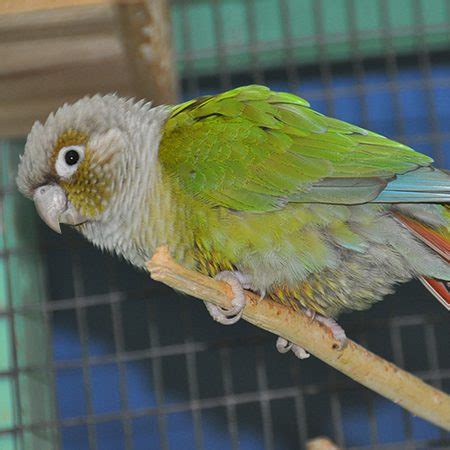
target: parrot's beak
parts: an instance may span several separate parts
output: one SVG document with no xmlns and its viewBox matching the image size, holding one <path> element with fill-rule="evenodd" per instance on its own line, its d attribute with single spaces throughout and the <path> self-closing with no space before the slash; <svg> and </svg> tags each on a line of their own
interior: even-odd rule
<svg viewBox="0 0 450 450">
<path fill-rule="evenodd" d="M 60 223 L 63 223 L 73 225 L 78 225 L 87 221 L 87 218 L 80 214 L 67 199 L 66 195 L 61 187 L 55 184 L 51 184 L 47 185 L 41 186 L 35 190 L 33 198 L 37 211 L 42 220 L 53 230 L 60 234 L 61 232 Z"/>
</svg>

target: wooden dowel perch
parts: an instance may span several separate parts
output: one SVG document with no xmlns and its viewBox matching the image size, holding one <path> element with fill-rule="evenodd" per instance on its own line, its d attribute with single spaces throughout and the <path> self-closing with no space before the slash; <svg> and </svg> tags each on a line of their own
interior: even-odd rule
<svg viewBox="0 0 450 450">
<path fill-rule="evenodd" d="M 246 290 L 247 303 L 243 315 L 244 319 L 253 324 L 302 347 L 315 356 L 363 385 L 403 407 L 413 414 L 423 418 L 440 427 L 450 431 L 450 396 L 425 383 L 418 378 L 370 352 L 349 339 L 344 349 L 339 349 L 330 332 L 317 322 L 280 304 L 267 299 L 259 300 L 258 296 Z M 197 298 L 208 301 L 225 308 L 229 308 L 232 297 L 232 291 L 228 284 L 211 278 L 185 268 L 174 261 L 165 247 L 160 247 L 147 265 L 153 279 L 164 283 L 175 289 Z"/>
</svg>

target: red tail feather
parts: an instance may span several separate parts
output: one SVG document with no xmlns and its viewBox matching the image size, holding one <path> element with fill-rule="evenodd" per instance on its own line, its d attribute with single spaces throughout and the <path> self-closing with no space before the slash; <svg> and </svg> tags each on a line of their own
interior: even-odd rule
<svg viewBox="0 0 450 450">
<path fill-rule="evenodd" d="M 417 237 L 448 261 L 450 261 L 450 242 L 436 231 L 419 222 L 418 221 L 403 215 L 399 213 L 395 213 L 395 217 L 410 231 Z"/>
<path fill-rule="evenodd" d="M 450 292 L 447 283 L 434 279 L 426 277 L 419 277 L 420 280 L 424 285 L 446 309 L 450 311 Z"/>
<path fill-rule="evenodd" d="M 428 246 L 435 251 L 444 259 L 448 262 L 450 262 L 450 242 L 443 236 L 436 231 L 430 228 L 416 220 L 398 213 L 395 213 L 395 217 L 413 234 Z M 448 283 L 443 281 L 423 276 L 419 278 L 424 285 L 437 299 L 446 309 L 450 311 L 450 293 Z"/>
</svg>

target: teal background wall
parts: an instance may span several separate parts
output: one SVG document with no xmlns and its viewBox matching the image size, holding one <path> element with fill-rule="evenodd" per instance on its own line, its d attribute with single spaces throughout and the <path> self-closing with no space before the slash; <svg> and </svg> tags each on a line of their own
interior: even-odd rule
<svg viewBox="0 0 450 450">
<path fill-rule="evenodd" d="M 182 75 L 202 75 L 220 72 L 225 61 L 229 71 L 241 71 L 250 69 L 255 65 L 261 68 L 271 68 L 283 66 L 289 57 L 289 63 L 312 64 L 321 61 L 344 61 L 358 54 L 367 57 L 376 57 L 389 52 L 401 55 L 415 52 L 426 46 L 435 50 L 448 48 L 450 4 L 447 0 L 276 0 L 226 0 L 218 1 L 206 0 L 180 1 L 174 0 L 172 10 L 175 47 Z"/>
<path fill-rule="evenodd" d="M 12 430 L 18 427 L 53 419 L 53 390 L 51 374 L 41 368 L 43 364 L 47 363 L 50 349 L 44 310 L 39 307 L 45 299 L 45 271 L 40 254 L 40 243 L 38 238 L 36 225 L 37 219 L 32 203 L 25 200 L 16 190 L 15 182 L 19 153 L 23 152 L 23 141 L 0 141 L 0 434 L 0 450 L 38 450 L 53 449 L 51 430 L 46 428 L 26 431 L 18 430 L 7 433 L 8 428 Z"/>
</svg>

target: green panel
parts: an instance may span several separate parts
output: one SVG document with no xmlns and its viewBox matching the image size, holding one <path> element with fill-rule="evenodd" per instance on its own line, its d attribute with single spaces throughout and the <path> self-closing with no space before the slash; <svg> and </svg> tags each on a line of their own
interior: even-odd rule
<svg viewBox="0 0 450 450">
<path fill-rule="evenodd" d="M 12 369 L 11 360 L 11 348 L 12 350 L 11 341 L 10 320 L 4 316 L 0 318 L 0 345 L 2 350 L 0 350 L 0 371 L 6 371 Z"/>
<path fill-rule="evenodd" d="M 28 304 L 33 304 L 41 302 L 43 298 L 42 283 L 42 262 L 36 253 L 13 253 L 9 259 L 9 274 L 11 285 L 13 288 L 11 294 L 14 306 L 20 306 Z"/>
<path fill-rule="evenodd" d="M 0 197 L 0 252 L 5 250 L 5 240 L 4 238 L 5 232 L 3 228 L 5 220 L 4 215 L 4 206 L 2 201 L 1 200 L 2 197 Z M 1 188 L 1 183 L 0 185 L 0 190 Z"/>
<path fill-rule="evenodd" d="M 184 46 L 183 30 L 181 26 L 173 27 L 172 30 L 172 34 L 173 44 L 176 49 L 181 53 L 183 53 L 185 49 Z M 181 24 L 183 20 L 182 19 L 182 13 L 181 8 L 172 8 L 171 13 L 171 19 L 173 24 Z"/>
<path fill-rule="evenodd" d="M 363 55 L 374 56 L 384 52 L 385 46 L 383 28 L 387 25 L 383 23 L 380 6 L 378 1 L 368 0 L 360 0 L 353 2 L 355 9 L 355 26 L 357 34 L 357 46 Z"/>
<path fill-rule="evenodd" d="M 313 10 L 314 0 L 306 0 L 302 1 L 294 0 L 287 0 L 287 9 L 289 13 L 290 26 L 292 31 L 292 36 L 295 38 L 311 38 L 315 33 L 315 23 L 312 17 L 311 13 Z"/>
<path fill-rule="evenodd" d="M 221 19 L 222 33 L 222 38 L 224 45 L 232 50 L 232 47 L 237 47 L 248 44 L 250 42 L 249 33 L 247 26 L 245 2 L 238 0 L 222 1 L 219 6 L 219 15 Z"/>
<path fill-rule="evenodd" d="M 7 230 L 4 237 L 6 249 L 12 250 L 27 249 L 33 248 L 38 242 L 38 237 L 35 219 L 36 213 L 34 209 L 33 204 L 21 196 L 16 192 L 5 194 L 3 202 L 4 222 L 5 229 Z"/>
<path fill-rule="evenodd" d="M 221 19 L 222 35 L 220 41 L 224 44 L 228 70 L 248 71 L 255 59 L 260 67 L 278 67 L 285 64 L 287 39 L 279 0 L 201 0 L 190 2 L 175 0 L 172 10 L 174 40 L 181 72 L 199 74 L 214 74 L 217 70 L 219 62 L 217 55 L 218 41 L 214 18 L 214 8 L 218 8 Z M 392 36 L 390 43 L 398 54 L 406 54 L 416 51 L 422 40 L 432 48 L 440 49 L 449 47 L 449 38 L 445 20 L 446 14 L 446 0 L 418 0 L 423 10 L 415 17 L 414 8 L 417 0 L 387 0 L 387 21 L 382 16 L 382 0 L 353 0 L 357 40 L 356 44 L 363 55 L 368 57 L 381 56 L 385 53 L 386 36 Z M 330 60 L 346 60 L 351 56 L 353 35 L 350 26 L 349 2 L 345 0 L 283 0 L 287 10 L 292 43 L 292 54 L 297 64 L 316 63 L 318 59 L 317 24 L 321 25 L 320 37 L 324 54 Z M 254 28 L 254 36 L 250 36 L 248 14 L 250 14 Z M 188 18 L 189 27 L 182 26 L 185 14 Z M 194 61 L 186 62 L 187 50 Z M 423 34 L 417 35 L 424 26 Z"/>
<path fill-rule="evenodd" d="M 258 43 L 271 42 L 278 40 L 282 34 L 282 26 L 280 14 L 279 0 L 260 0 L 252 2 L 256 5 L 253 9 L 249 11 L 249 14 L 253 14 L 253 19 L 255 23 L 256 39 Z"/>
<path fill-rule="evenodd" d="M 203 1 L 197 3 L 195 8 L 188 7 L 188 13 L 187 18 L 189 25 L 190 48 L 200 52 L 211 51 L 213 55 L 206 58 L 199 58 L 191 63 L 191 70 L 200 72 L 207 71 L 216 71 L 218 62 L 214 37 L 214 20 L 212 7 L 210 1 Z"/>
<path fill-rule="evenodd" d="M 9 143 L 4 141 L 0 141 L 1 146 L 0 151 L 1 151 L 0 158 L 0 188 L 4 188 L 10 184 L 9 179 L 9 172 L 8 174 L 9 166 L 8 162 L 9 158 L 9 147 L 10 147 Z"/>
<path fill-rule="evenodd" d="M 359 0 L 352 3 L 355 9 L 356 29 L 360 32 L 365 32 L 369 31 L 381 34 L 380 30 L 384 27 L 381 18 L 381 11 L 380 6 L 378 1 L 368 0 Z"/>
<path fill-rule="evenodd" d="M 7 378 L 3 377 L 2 379 L 0 376 L 0 429 L 9 429 L 13 427 L 15 422 L 14 415 L 15 408 L 14 405 L 15 404 L 11 381 Z M 16 439 L 13 434 L 0 435 L 0 450 L 17 450 Z"/>
<path fill-rule="evenodd" d="M 334 34 L 342 34 L 346 33 L 349 27 L 348 20 L 348 13 L 346 7 L 346 3 L 349 3 L 345 0 L 333 0 L 332 2 L 326 1 L 320 2 L 324 5 L 321 12 L 323 17 L 323 33 L 327 36 L 331 36 Z"/>
<path fill-rule="evenodd" d="M 0 435 L 0 449 L 5 450 L 16 450 L 17 448 L 16 444 L 15 443 L 15 436 L 11 434 L 11 435 L 6 434 L 8 435 Z"/>
<path fill-rule="evenodd" d="M 445 18 L 448 11 L 448 0 L 434 0 L 432 3 L 432 7 L 430 7 L 430 0 L 421 0 L 422 10 L 424 20 L 424 24 L 428 26 L 436 24 L 442 23 L 442 19 Z"/>
<path fill-rule="evenodd" d="M 212 48 L 212 43 L 214 39 L 214 23 L 212 7 L 209 1 L 197 2 L 196 8 L 188 8 L 188 14 L 187 16 L 191 33 L 190 38 L 190 43 L 194 49 L 201 50 Z"/>
<path fill-rule="evenodd" d="M 410 26 L 414 24 L 413 3 L 414 0 L 395 0 L 395 2 L 391 1 L 386 2 L 388 9 L 389 18 L 389 22 L 390 26 L 397 29 L 402 27 L 406 27 Z"/>
<path fill-rule="evenodd" d="M 8 251 L 0 255 L 0 308 L 5 311 L 14 308 L 13 316 L 0 316 L 0 371 L 15 369 L 19 371 L 18 375 L 10 376 L 0 376 L 0 429 L 11 428 L 16 424 L 15 411 L 21 411 L 22 424 L 26 426 L 37 421 L 54 419 L 53 404 L 53 391 L 50 377 L 46 370 L 41 369 L 31 372 L 21 372 L 21 367 L 33 365 L 42 366 L 47 365 L 47 331 L 42 311 L 36 308 L 20 311 L 20 307 L 43 302 L 45 298 L 43 264 L 39 254 L 36 214 L 32 203 L 19 194 L 15 187 L 15 176 L 20 154 L 23 150 L 23 142 L 18 141 L 0 142 L 0 186 L 2 194 L 0 198 L 1 228 L 0 250 Z M 49 450 L 54 448 L 53 437 L 49 430 L 34 430 L 29 432 L 19 433 L 15 436 L 3 435 L 0 442 L 0 449 L 31 450 Z M 20 400 L 13 395 L 17 386 L 19 390 Z M 13 354 L 13 332 L 17 346 Z"/>
<path fill-rule="evenodd" d="M 15 423 L 14 415 L 15 409 L 14 388 L 14 381 L 12 376 L 0 376 L 0 429 L 9 429 L 13 427 Z M 8 371 L 12 369 L 12 360 L 11 323 L 8 316 L 0 316 L 0 371 Z M 6 310 L 8 304 L 8 292 L 6 258 L 3 253 L 0 256 L 0 311 Z M 4 189 L 8 186 L 10 179 L 8 160 L 9 154 L 9 145 L 5 144 L 0 147 L 0 189 Z M 1 195 L 0 197 L 0 252 L 5 252 L 5 238 L 6 234 L 5 223 L 5 213 Z M 15 438 L 13 434 L 0 435 L 0 449 L 17 450 Z"/>
<path fill-rule="evenodd" d="M 247 27 L 245 2 L 238 0 L 230 0 L 225 2 L 220 2 L 218 13 L 222 30 L 221 36 L 215 39 L 218 46 L 220 41 L 225 48 L 226 63 L 230 70 L 238 70 L 243 67 L 248 67 L 251 62 L 250 54 L 242 49 L 249 45 L 250 39 L 249 31 Z"/>
<path fill-rule="evenodd" d="M 14 396 L 9 379 L 2 377 L 0 379 L 0 421 L 2 428 L 13 428 L 15 420 L 14 417 Z M 3 448 L 1 445 L 0 447 L 2 450 Z"/>
<path fill-rule="evenodd" d="M 6 309 L 7 305 L 7 281 L 6 264 L 4 259 L 0 258 L 0 312 Z"/>
</svg>

